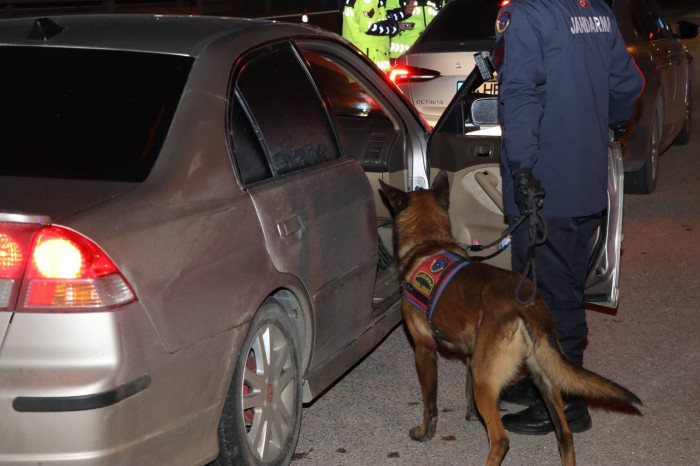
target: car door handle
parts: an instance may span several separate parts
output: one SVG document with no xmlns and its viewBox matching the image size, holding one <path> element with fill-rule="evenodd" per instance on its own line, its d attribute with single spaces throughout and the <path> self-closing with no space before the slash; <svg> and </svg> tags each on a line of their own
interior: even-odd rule
<svg viewBox="0 0 700 466">
<path fill-rule="evenodd" d="M 289 236 L 304 229 L 302 219 L 298 216 L 294 216 L 287 219 L 283 220 L 277 222 L 277 226 L 278 234 L 282 237 Z"/>
<path fill-rule="evenodd" d="M 487 195 L 502 212 L 504 212 L 503 195 L 497 188 L 498 182 L 497 176 L 488 171 L 483 171 L 475 174 L 475 179 L 479 185 Z"/>
</svg>

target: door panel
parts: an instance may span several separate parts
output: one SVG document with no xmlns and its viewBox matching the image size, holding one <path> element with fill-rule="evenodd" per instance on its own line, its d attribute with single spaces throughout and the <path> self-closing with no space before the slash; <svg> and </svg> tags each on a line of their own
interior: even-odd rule
<svg viewBox="0 0 700 466">
<path fill-rule="evenodd" d="M 619 272 L 622 236 L 623 198 L 623 191 L 624 173 L 621 146 L 611 136 L 608 146 L 608 208 L 599 228 L 594 234 L 592 252 L 586 284 L 584 300 L 606 307 L 617 308 L 619 293 Z"/>
<path fill-rule="evenodd" d="M 359 163 L 343 153 L 336 125 L 298 50 L 289 41 L 266 45 L 248 54 L 234 73 L 229 122 L 231 127 L 233 157 L 240 183 L 245 186 L 255 208 L 263 233 L 268 256 L 279 272 L 297 277 L 302 283 L 313 304 L 314 346 L 310 371 L 365 332 L 372 313 L 372 296 L 377 259 L 377 234 L 373 198 L 369 184 Z"/>
<path fill-rule="evenodd" d="M 487 244 L 497 239 L 506 227 L 503 209 L 500 170 L 500 137 L 480 136 L 485 128 L 475 124 L 477 120 L 472 113 L 472 103 L 478 100 L 483 104 L 483 96 L 472 92 L 481 84 L 477 81 L 473 83 L 473 89 L 461 91 L 436 125 L 436 131 L 430 137 L 428 149 L 432 178 L 441 170 L 446 170 L 450 180 L 450 215 L 453 233 L 459 242 L 465 244 Z M 620 147 L 611 137 L 609 148 L 608 192 L 609 204 L 602 226 L 591 239 L 593 246 L 586 286 L 586 299 L 604 306 L 616 307 L 618 295 L 619 258 L 622 235 L 622 184 L 624 175 Z M 499 253 L 495 248 L 470 255 L 488 256 L 487 262 L 499 267 L 510 269 L 510 252 L 508 248 Z M 465 132 L 465 128 L 477 130 L 472 132 Z M 497 114 L 494 108 L 489 114 Z M 491 104 L 496 105 L 496 101 L 491 99 Z"/>
<path fill-rule="evenodd" d="M 299 172 L 249 190 L 262 227 L 269 256 L 277 270 L 297 276 L 306 286 L 315 308 L 316 338 L 314 349 L 314 364 L 318 363 L 361 334 L 367 326 L 371 312 L 372 295 L 377 258 L 377 229 L 374 221 L 375 211 L 369 184 L 359 164 L 350 158 L 339 162 Z"/>
<path fill-rule="evenodd" d="M 409 108 L 403 96 L 386 86 L 386 76 L 369 68 L 357 54 L 328 42 L 298 41 L 300 51 L 309 64 L 311 74 L 320 89 L 337 124 L 345 152 L 361 163 L 371 187 L 376 208 L 375 227 L 378 237 L 378 259 L 373 299 L 372 324 L 391 311 L 396 310 L 400 292 L 394 256 L 393 227 L 389 212 L 379 196 L 379 179 L 406 190 L 411 185 L 427 186 L 427 173 L 424 155 L 425 151 L 425 128 L 419 126 L 419 121 L 413 109 Z"/>
</svg>

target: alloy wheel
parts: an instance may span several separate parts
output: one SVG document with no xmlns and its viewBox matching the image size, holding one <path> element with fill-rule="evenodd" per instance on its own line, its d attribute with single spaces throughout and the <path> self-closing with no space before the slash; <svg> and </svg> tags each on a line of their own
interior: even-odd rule
<svg viewBox="0 0 700 466">
<path fill-rule="evenodd" d="M 252 450 L 260 461 L 267 462 L 279 457 L 291 430 L 293 429 L 293 415 L 295 403 L 295 368 L 291 345 L 280 329 L 271 324 L 267 324 L 258 329 L 250 345 L 243 378 L 242 397 L 243 420 L 247 439 Z"/>
</svg>

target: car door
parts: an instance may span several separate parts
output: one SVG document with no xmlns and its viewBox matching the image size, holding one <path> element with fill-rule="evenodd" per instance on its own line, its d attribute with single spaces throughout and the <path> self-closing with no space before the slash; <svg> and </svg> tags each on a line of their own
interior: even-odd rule
<svg viewBox="0 0 700 466">
<path fill-rule="evenodd" d="M 475 92 L 483 81 L 476 68 L 467 78 L 463 87 L 456 95 L 435 127 L 428 142 L 428 155 L 433 177 L 440 170 L 446 170 L 450 179 L 450 213 L 453 233 L 459 242 L 467 245 L 478 244 L 484 245 L 496 240 L 507 226 L 504 217 L 500 168 L 500 130 L 497 119 L 497 97 Z M 619 144 L 612 142 L 612 136 L 609 145 L 608 207 L 604 221 L 591 239 L 592 251 L 586 285 L 586 300 L 604 306 L 617 307 L 620 250 L 622 219 L 622 186 L 623 178 L 622 157 Z M 499 252 L 494 248 L 471 254 L 483 256 L 486 261 L 502 268 L 510 269 L 510 251 L 506 249 Z"/>
<path fill-rule="evenodd" d="M 371 315 L 372 292 L 377 259 L 374 199 L 360 164 L 342 153 L 331 119 L 296 49 L 288 41 L 260 48 L 241 59 L 232 79 L 230 119 L 232 147 L 239 181 L 252 199 L 262 228 L 269 257 L 278 271 L 296 276 L 306 289 L 296 291 L 306 293 L 312 301 L 315 334 L 312 366 L 328 358 L 364 331 Z"/>
<path fill-rule="evenodd" d="M 665 113 L 664 132 L 667 138 L 673 138 L 685 121 L 685 98 L 688 61 L 685 47 L 676 40 L 668 23 L 664 17 L 658 4 L 652 0 L 643 0 L 646 4 L 649 18 L 655 29 L 652 41 L 659 54 L 659 67 L 669 72 L 664 75 L 668 82 L 663 82 L 666 90 Z M 670 143 L 670 139 L 664 142 Z"/>
<path fill-rule="evenodd" d="M 386 75 L 362 56 L 340 43 L 308 39 L 296 41 L 314 79 L 326 100 L 340 134 L 345 151 L 361 163 L 374 194 L 376 212 L 376 226 L 379 238 L 379 255 L 373 300 L 373 317 L 377 319 L 392 311 L 396 312 L 400 290 L 396 275 L 396 265 L 393 255 L 393 233 L 391 215 L 379 196 L 379 179 L 406 190 L 410 187 L 428 187 L 425 153 L 426 136 L 428 131 L 413 107 L 397 89 L 387 81 Z"/>
<path fill-rule="evenodd" d="M 635 0 L 630 2 L 630 12 L 633 26 L 655 69 L 654 79 L 658 80 L 658 93 L 656 103 L 663 112 L 661 147 L 668 145 L 673 129 L 674 121 L 682 116 L 685 108 L 674 104 L 675 100 L 681 98 L 676 95 L 686 89 L 677 89 L 677 71 L 683 59 L 679 54 L 680 45 L 673 40 L 672 33 L 654 5 L 646 0 Z"/>
</svg>

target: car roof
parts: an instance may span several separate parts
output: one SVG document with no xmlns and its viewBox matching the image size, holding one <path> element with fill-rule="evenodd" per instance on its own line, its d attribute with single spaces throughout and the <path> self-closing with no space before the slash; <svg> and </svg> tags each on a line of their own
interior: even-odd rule
<svg viewBox="0 0 700 466">
<path fill-rule="evenodd" d="M 338 36 L 315 27 L 305 25 L 254 19 L 219 17 L 134 14 L 104 14 L 102 15 L 80 15 L 52 16 L 48 18 L 59 26 L 63 31 L 47 39 L 28 38 L 39 18 L 24 18 L 0 20 L 0 45 L 76 47 L 97 48 L 187 55 L 196 56 L 210 44 L 223 37 L 256 35 L 269 36 L 269 40 L 285 36 L 308 35 Z M 53 28 L 43 23 L 41 29 L 46 30 Z"/>
</svg>

